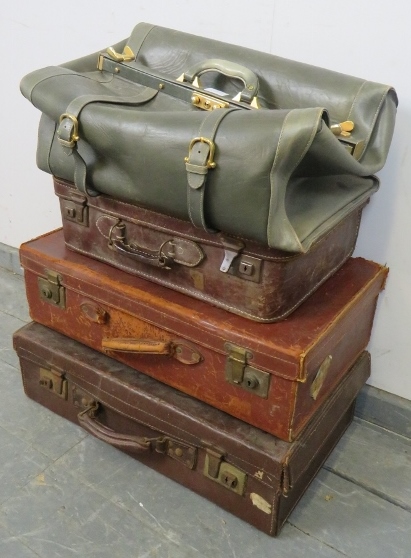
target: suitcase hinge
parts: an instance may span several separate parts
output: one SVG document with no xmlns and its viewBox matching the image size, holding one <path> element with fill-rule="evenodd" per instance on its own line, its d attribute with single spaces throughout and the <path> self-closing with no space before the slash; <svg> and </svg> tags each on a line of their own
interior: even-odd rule
<svg viewBox="0 0 411 558">
<path fill-rule="evenodd" d="M 248 364 L 248 360 L 253 358 L 253 354 L 245 348 L 236 346 L 230 343 L 226 343 L 225 348 L 229 353 L 226 361 L 225 372 L 226 379 L 229 383 L 234 384 L 261 397 L 267 398 L 268 394 L 270 379 L 270 374 L 253 367 Z"/>
<path fill-rule="evenodd" d="M 44 388 L 52 392 L 59 397 L 63 399 L 67 400 L 68 396 L 68 384 L 62 373 L 58 372 L 58 371 L 40 368 L 39 373 L 39 384 Z"/>
<path fill-rule="evenodd" d="M 54 271 L 46 270 L 47 278 L 39 277 L 38 282 L 40 297 L 41 299 L 50 303 L 63 309 L 65 308 L 65 288 L 61 284 L 62 279 L 60 275 Z"/>
<path fill-rule="evenodd" d="M 222 454 L 210 449 L 206 449 L 205 463 L 203 472 L 206 477 L 220 484 L 226 488 L 240 495 L 244 494 L 245 487 L 247 476 L 247 474 L 239 469 L 228 463 L 223 460 L 223 456 Z"/>
<path fill-rule="evenodd" d="M 176 440 L 166 437 L 162 437 L 151 440 L 153 449 L 159 453 L 163 453 L 187 466 L 190 469 L 194 469 L 197 461 L 197 448 L 186 445 Z"/>
</svg>

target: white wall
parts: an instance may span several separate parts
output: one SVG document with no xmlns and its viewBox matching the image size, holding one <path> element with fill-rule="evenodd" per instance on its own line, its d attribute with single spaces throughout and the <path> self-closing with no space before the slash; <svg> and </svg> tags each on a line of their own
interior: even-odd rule
<svg viewBox="0 0 411 558">
<path fill-rule="evenodd" d="M 324 0 L 265 0 L 226 2 L 210 0 L 204 3 L 182 0 L 178 2 L 134 0 L 115 4 L 106 0 L 87 2 L 76 0 L 66 3 L 49 0 L 37 2 L 23 0 L 17 4 L 8 3 L 3 9 L 0 24 L 0 38 L 2 66 L 0 96 L 1 103 L 0 178 L 0 242 L 16 247 L 25 241 L 61 225 L 57 200 L 52 190 L 51 177 L 38 170 L 35 163 L 36 137 L 40 113 L 19 93 L 19 81 L 26 73 L 44 66 L 52 65 L 96 51 L 127 37 L 137 22 L 144 21 L 245 46 L 395 86 L 399 97 L 399 108 L 394 139 L 386 166 L 379 174 L 382 186 L 365 211 L 355 254 L 390 266 L 390 273 L 386 288 L 380 298 L 370 346 L 373 362 L 370 384 L 411 400 L 411 378 L 409 358 L 411 315 L 411 251 L 409 247 L 411 232 L 409 178 L 411 174 L 411 158 L 409 153 L 411 122 L 410 35 L 411 5 L 406 2 L 388 2 L 380 0 L 346 0 L 339 2 Z"/>
</svg>

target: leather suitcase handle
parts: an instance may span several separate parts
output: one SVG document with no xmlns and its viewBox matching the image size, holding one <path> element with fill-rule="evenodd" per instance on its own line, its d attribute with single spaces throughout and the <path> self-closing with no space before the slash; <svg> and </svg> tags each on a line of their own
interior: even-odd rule
<svg viewBox="0 0 411 558">
<path fill-rule="evenodd" d="M 153 438 L 148 438 L 140 436 L 135 436 L 116 432 L 99 422 L 96 417 L 100 405 L 97 401 L 93 400 L 88 407 L 77 415 L 79 424 L 87 431 L 94 436 L 118 449 L 132 453 L 143 453 L 154 451 L 159 454 L 167 455 L 173 459 L 178 461 L 191 470 L 195 467 L 197 460 L 197 448 L 162 434 Z"/>
<path fill-rule="evenodd" d="M 163 241 L 159 248 L 154 250 L 139 246 L 134 242 L 127 242 L 128 236 L 125 223 L 119 218 L 113 223 L 111 217 L 104 215 L 99 218 L 97 226 L 99 230 L 108 240 L 108 247 L 112 250 L 117 252 L 123 256 L 133 259 L 145 264 L 169 270 L 175 264 L 179 264 L 188 267 L 195 267 L 201 263 L 205 256 L 203 251 L 197 243 L 189 239 L 169 238 Z M 104 230 L 108 223 L 110 227 L 107 235 Z"/>
<path fill-rule="evenodd" d="M 117 433 L 97 421 L 94 414 L 98 407 L 97 403 L 78 414 L 78 421 L 81 426 L 90 433 L 99 439 L 121 450 L 126 450 L 135 453 L 142 453 L 151 449 L 151 442 L 145 438 L 141 437 Z"/>
<path fill-rule="evenodd" d="M 203 358 L 197 348 L 193 345 L 183 340 L 179 341 L 160 341 L 147 339 L 109 338 L 103 338 L 101 344 L 103 352 L 107 354 L 114 352 L 154 355 L 162 355 L 171 356 L 183 364 L 192 365 L 199 363 Z"/>
<path fill-rule="evenodd" d="M 108 244 L 109 248 L 123 255 L 131 258 L 143 263 L 157 267 L 168 269 L 174 263 L 174 259 L 162 252 L 163 244 L 158 251 L 151 251 L 144 248 L 144 249 L 134 244 L 130 245 L 126 243 L 123 237 L 112 238 L 112 232 L 116 225 L 111 228 Z"/>
<path fill-rule="evenodd" d="M 143 339 L 135 339 L 118 338 L 114 339 L 102 339 L 102 349 L 106 352 L 127 352 L 144 354 L 167 355 L 171 355 L 173 351 L 170 341 L 158 341 Z"/>
</svg>

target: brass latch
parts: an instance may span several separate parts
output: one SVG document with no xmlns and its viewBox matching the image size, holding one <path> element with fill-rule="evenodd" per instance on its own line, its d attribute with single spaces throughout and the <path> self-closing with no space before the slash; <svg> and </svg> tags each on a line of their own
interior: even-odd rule
<svg viewBox="0 0 411 558">
<path fill-rule="evenodd" d="M 191 100 L 193 105 L 203 110 L 207 110 L 209 111 L 222 108 L 227 108 L 230 106 L 229 103 L 219 99 L 214 98 L 211 96 L 205 95 L 201 93 L 197 92 L 192 95 Z"/>
<path fill-rule="evenodd" d="M 354 128 L 354 122 L 350 121 L 346 121 L 331 125 L 330 128 L 334 135 L 340 135 L 344 137 L 349 137 Z"/>
<path fill-rule="evenodd" d="M 226 379 L 230 384 L 235 384 L 244 389 L 251 392 L 260 397 L 267 398 L 268 394 L 270 379 L 270 374 L 253 367 L 248 364 L 248 360 L 252 358 L 253 354 L 246 349 L 234 345 L 230 343 L 226 343 L 225 348 L 229 353 L 226 361 L 225 372 Z"/>
<path fill-rule="evenodd" d="M 136 56 L 128 45 L 127 44 L 124 48 L 122 53 L 119 53 L 115 51 L 113 47 L 111 47 L 107 48 L 106 52 L 110 57 L 111 58 L 117 62 L 126 62 L 135 60 Z"/>
<path fill-rule="evenodd" d="M 39 382 L 41 386 L 50 391 L 62 399 L 67 400 L 68 396 L 68 384 L 66 379 L 65 381 L 63 374 L 57 371 L 48 369 L 40 368 L 39 373 Z"/>
<path fill-rule="evenodd" d="M 69 199 L 65 198 L 61 198 L 62 210 L 62 215 L 64 219 L 74 222 L 82 226 L 88 227 L 89 223 L 88 214 L 87 198 L 81 194 L 77 195 L 74 191 L 73 194 L 71 194 Z"/>
<path fill-rule="evenodd" d="M 63 309 L 65 308 L 65 288 L 61 284 L 62 277 L 56 272 L 47 270 L 47 278 L 39 277 L 38 279 L 38 283 L 40 298 L 44 301 L 48 302 Z"/>
<path fill-rule="evenodd" d="M 240 495 L 240 496 L 244 494 L 247 474 L 227 462 L 223 461 L 223 455 L 211 449 L 207 449 L 206 452 L 204 468 L 203 472 L 206 477 L 222 485 L 228 489 Z"/>
<path fill-rule="evenodd" d="M 348 120 L 348 121 L 341 122 L 330 126 L 330 130 L 337 136 L 339 140 L 353 157 L 358 160 L 362 154 L 365 146 L 365 141 L 363 140 L 353 141 L 351 138 L 351 134 L 353 131 L 355 126 L 353 121 Z"/>
</svg>

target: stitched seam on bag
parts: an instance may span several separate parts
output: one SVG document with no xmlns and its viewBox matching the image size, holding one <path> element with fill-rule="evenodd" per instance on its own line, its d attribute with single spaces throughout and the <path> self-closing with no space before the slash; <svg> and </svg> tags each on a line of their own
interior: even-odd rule
<svg viewBox="0 0 411 558">
<path fill-rule="evenodd" d="M 49 144 L 47 158 L 47 165 L 50 173 L 53 174 L 51 163 L 51 156 L 52 148 L 56 134 L 57 130 L 57 123 L 55 123 L 54 127 L 54 131 L 52 135 L 51 136 L 51 140 Z"/>
<path fill-rule="evenodd" d="M 150 29 L 148 30 L 143 39 L 140 43 L 140 45 L 137 52 L 135 54 L 135 59 L 137 59 L 137 57 L 142 47 L 148 36 L 157 26 L 153 25 L 152 25 Z"/>
<path fill-rule="evenodd" d="M 364 141 L 364 147 L 361 156 L 360 161 L 365 152 L 371 136 L 379 113 L 382 105 L 388 93 L 389 89 L 388 87 L 383 94 L 377 108 L 370 126 L 368 135 Z M 348 115 L 347 120 L 349 120 L 355 104 L 360 93 L 363 88 L 369 81 L 364 81 L 358 91 L 354 99 L 352 104 Z"/>
<path fill-rule="evenodd" d="M 198 265 L 202 260 L 204 255 L 201 249 L 195 245 L 194 248 L 198 254 L 197 260 L 193 260 L 195 261 L 191 262 L 188 260 L 182 260 L 174 257 L 174 261 L 182 265 L 186 265 L 188 267 L 194 267 Z M 193 242 L 183 239 L 178 238 L 171 240 L 175 242 L 179 245 L 181 244 L 186 245 L 190 248 L 192 248 Z M 187 263 L 188 261 L 189 265 Z"/>
<path fill-rule="evenodd" d="M 354 97 L 353 101 L 349 110 L 346 120 L 349 120 L 351 116 L 351 114 L 354 108 L 354 106 L 362 90 L 368 82 L 367 81 L 363 81 L 356 94 Z"/>
<path fill-rule="evenodd" d="M 331 222 L 331 233 L 336 226 L 337 226 L 346 218 L 356 209 L 361 209 L 361 203 L 366 201 L 364 198 L 364 193 L 359 196 L 355 198 L 344 207 L 344 211 L 340 210 L 335 212 L 331 215 L 324 221 L 319 224 L 314 231 L 307 236 L 304 240 L 310 238 L 311 245 L 315 243 L 318 240 L 322 238 L 321 229 L 327 222 L 329 227 Z M 336 224 L 332 224 L 338 214 L 337 222 Z M 357 221 L 361 218 L 361 212 L 358 216 Z M 358 203 L 359 198 L 363 202 Z M 356 224 L 356 232 L 358 232 L 358 228 Z M 368 191 L 366 193 L 369 198 Z M 343 214 L 341 217 L 341 212 Z M 357 237 L 357 233 L 355 237 Z"/>
<path fill-rule="evenodd" d="M 105 234 L 104 233 L 102 229 L 100 227 L 100 223 L 98 222 L 102 221 L 107 218 L 107 217 L 103 215 L 99 217 L 98 218 L 95 222 L 96 226 L 96 227 L 100 233 L 105 239 L 109 240 L 109 236 Z M 119 218 L 112 216 L 108 216 L 108 218 L 114 217 L 112 218 L 118 220 Z M 116 223 L 113 223 L 113 227 L 115 224 Z"/>
<path fill-rule="evenodd" d="M 387 95 L 388 91 L 388 88 L 385 93 L 382 96 L 379 104 L 376 111 L 372 122 L 370 127 L 370 131 L 364 143 L 365 143 L 364 148 L 361 155 L 360 160 L 365 152 L 367 146 L 371 137 L 376 121 L 382 105 Z"/>
<path fill-rule="evenodd" d="M 286 116 L 284 120 L 281 132 L 279 138 L 276 152 L 272 168 L 270 174 L 270 178 L 271 188 L 276 165 L 278 161 L 281 148 L 281 143 L 285 130 L 286 123 L 289 117 L 291 118 L 292 110 Z M 297 162 L 294 166 L 294 171 L 300 162 L 301 162 L 313 140 L 318 128 L 318 118 L 316 125 L 312 127 L 312 130 L 309 138 Z M 291 232 L 298 245 L 302 246 L 301 242 L 297 235 L 296 231 L 289 220 L 285 210 L 285 202 L 284 205 L 284 213 L 289 225 L 291 229 Z M 270 204 L 268 218 L 267 234 L 267 238 L 270 239 L 270 233 L 273 227 L 271 211 L 271 202 Z M 284 193 L 284 199 L 285 197 L 285 191 Z M 291 175 L 293 171 L 289 174 Z"/>
</svg>

